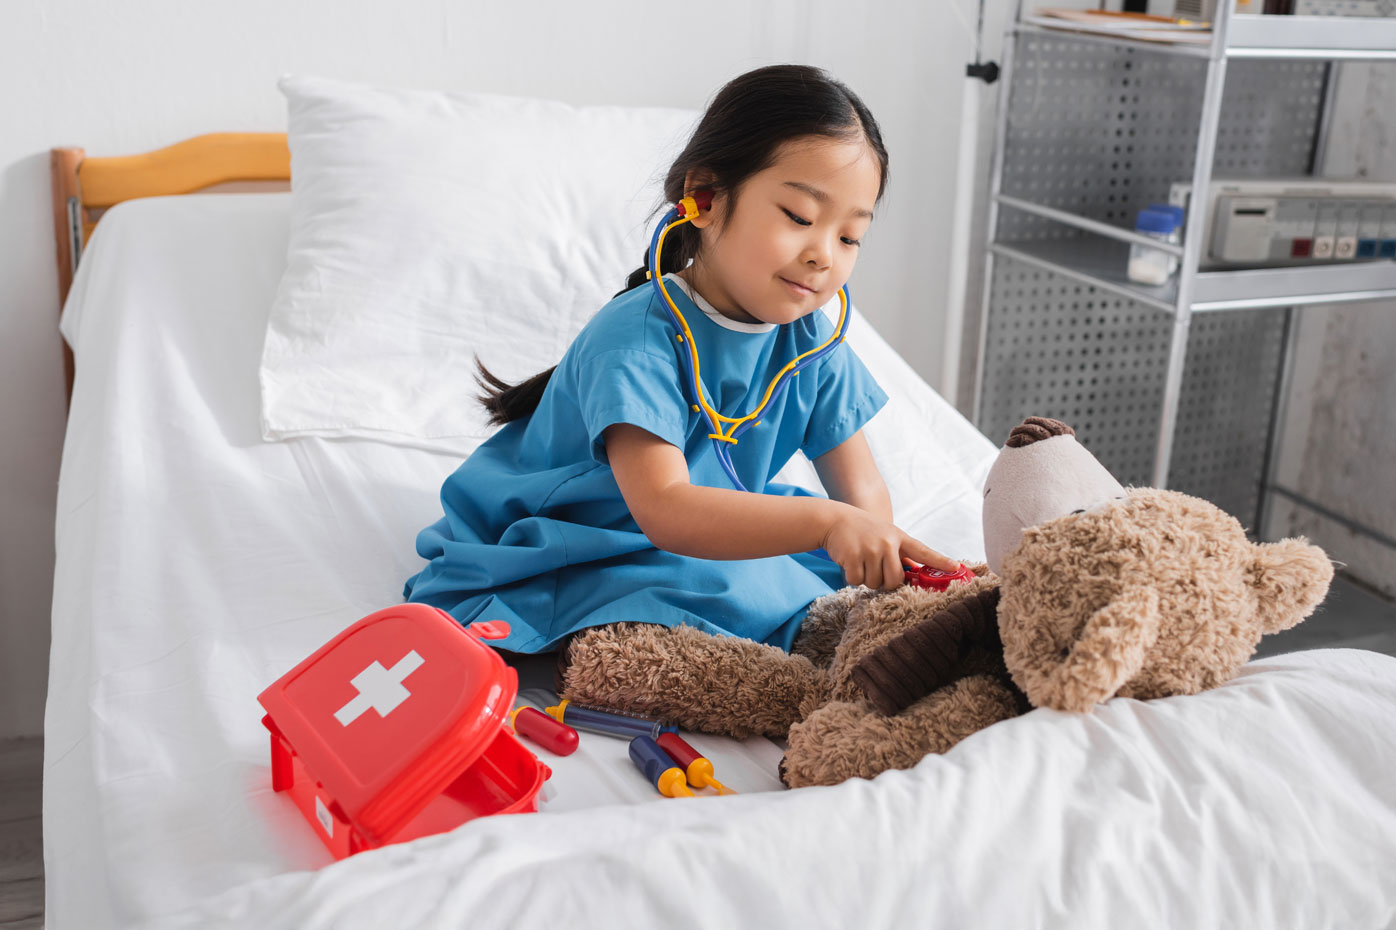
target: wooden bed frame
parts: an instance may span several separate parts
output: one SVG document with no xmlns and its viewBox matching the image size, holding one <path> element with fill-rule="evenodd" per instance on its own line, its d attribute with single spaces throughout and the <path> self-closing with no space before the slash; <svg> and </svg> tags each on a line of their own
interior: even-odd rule
<svg viewBox="0 0 1396 930">
<path fill-rule="evenodd" d="M 217 133 L 197 136 L 157 150 L 131 156 L 87 158 L 82 148 L 53 148 L 50 153 L 53 214 L 59 286 L 60 313 L 68 295 L 82 251 L 103 213 L 116 204 L 133 198 L 203 192 L 272 191 L 290 190 L 290 156 L 286 133 Z M 75 363 L 70 347 L 63 345 L 66 394 L 71 399 Z"/>
</svg>

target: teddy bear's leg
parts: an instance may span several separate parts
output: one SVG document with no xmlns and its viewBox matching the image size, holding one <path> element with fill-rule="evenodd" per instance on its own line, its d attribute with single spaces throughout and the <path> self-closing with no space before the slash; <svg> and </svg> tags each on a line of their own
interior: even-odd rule
<svg viewBox="0 0 1396 930">
<path fill-rule="evenodd" d="M 587 629 L 572 639 L 564 649 L 560 696 L 579 703 L 655 716 L 689 730 L 743 738 L 755 734 L 784 738 L 791 725 L 824 702 L 824 675 L 806 658 L 744 638 L 712 635 L 689 626 L 665 627 L 657 624 L 619 623 Z"/>
<path fill-rule="evenodd" d="M 874 590 L 861 585 L 846 587 L 816 600 L 811 604 L 791 649 L 792 653 L 805 656 L 815 665 L 826 669 L 832 661 L 837 647 L 844 634 L 850 612 L 857 606 L 876 594 Z"/>
<path fill-rule="evenodd" d="M 1018 715 L 1020 706 L 1011 688 L 1002 680 L 988 674 L 965 677 L 924 697 L 896 716 L 883 716 L 867 702 L 834 702 L 823 706 L 789 730 L 789 746 L 781 765 L 781 777 L 789 787 L 837 784 L 851 777 L 872 778 L 886 770 L 911 768 L 928 754 L 945 752 L 966 737 L 997 722 Z"/>
</svg>

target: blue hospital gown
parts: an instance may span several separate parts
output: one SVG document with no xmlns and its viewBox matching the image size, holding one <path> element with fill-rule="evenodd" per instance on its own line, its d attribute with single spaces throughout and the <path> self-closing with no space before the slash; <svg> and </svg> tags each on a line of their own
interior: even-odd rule
<svg viewBox="0 0 1396 930">
<path fill-rule="evenodd" d="M 601 433 L 613 423 L 633 424 L 684 450 L 692 484 L 731 489 L 713 448 L 707 416 L 694 412 L 681 380 L 680 346 L 662 299 L 648 283 L 613 298 L 581 331 L 551 376 L 535 413 L 501 427 L 442 484 L 443 517 L 417 535 L 417 551 L 429 564 L 405 583 L 406 599 L 441 607 L 463 624 L 498 618 L 510 623 L 510 636 L 492 644 L 524 654 L 548 651 L 570 632 L 619 620 L 684 625 L 790 648 L 811 601 L 847 584 L 838 564 L 810 553 L 750 560 L 706 560 L 657 549 L 641 531 L 624 501 L 607 460 Z M 807 490 L 770 481 L 798 449 L 813 460 L 853 436 L 885 403 L 888 398 L 846 342 L 792 379 L 781 396 L 730 451 L 735 469 L 747 489 L 768 494 L 810 496 Z M 823 311 L 781 326 L 718 321 L 711 306 L 697 307 L 679 278 L 669 274 L 669 290 L 698 342 L 703 383 L 712 407 L 727 416 L 743 416 L 755 408 L 771 379 L 790 359 L 827 341 L 835 326 Z"/>
</svg>

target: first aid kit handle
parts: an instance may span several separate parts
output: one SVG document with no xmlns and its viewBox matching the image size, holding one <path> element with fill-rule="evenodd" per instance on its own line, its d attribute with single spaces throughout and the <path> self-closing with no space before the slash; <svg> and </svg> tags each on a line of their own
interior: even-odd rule
<svg viewBox="0 0 1396 930">
<path fill-rule="evenodd" d="M 483 640 L 495 640 L 507 637 L 511 631 L 508 622 L 497 620 L 474 622 L 467 628 L 467 632 Z"/>
</svg>

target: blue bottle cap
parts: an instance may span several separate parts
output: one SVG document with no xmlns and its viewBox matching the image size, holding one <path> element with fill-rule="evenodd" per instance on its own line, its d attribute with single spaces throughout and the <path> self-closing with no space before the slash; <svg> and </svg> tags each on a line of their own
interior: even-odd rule
<svg viewBox="0 0 1396 930">
<path fill-rule="evenodd" d="M 1185 210 L 1182 206 L 1170 204 L 1152 203 L 1147 205 L 1147 209 L 1169 213 L 1175 217 L 1176 226 L 1181 227 L 1185 220 Z"/>
<path fill-rule="evenodd" d="M 1141 232 L 1168 234 L 1176 230 L 1176 222 L 1174 216 L 1166 212 L 1150 209 L 1146 209 L 1139 212 L 1135 230 Z"/>
</svg>

